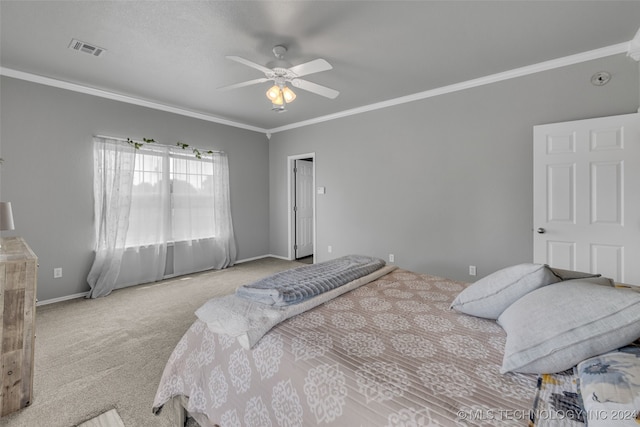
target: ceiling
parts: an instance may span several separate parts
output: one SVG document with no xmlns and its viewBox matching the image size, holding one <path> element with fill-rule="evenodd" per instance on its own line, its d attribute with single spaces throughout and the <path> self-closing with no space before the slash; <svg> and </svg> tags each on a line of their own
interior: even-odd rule
<svg viewBox="0 0 640 427">
<path fill-rule="evenodd" d="M 3 74 L 29 73 L 133 98 L 263 130 L 272 130 L 417 93 L 633 40 L 640 26 L 640 1 L 251 1 L 0 1 L 0 64 Z M 334 101 L 296 88 L 297 98 L 284 113 L 274 113 L 265 95 L 269 82 L 230 91 L 218 91 L 218 87 L 262 77 L 262 72 L 224 58 L 233 54 L 264 65 L 274 59 L 272 48 L 277 44 L 289 48 L 285 59 L 295 65 L 321 57 L 333 65 L 333 69 L 304 77 L 308 80 L 341 91 Z M 97 58 L 68 48 L 73 38 L 107 49 L 105 54 Z"/>
</svg>

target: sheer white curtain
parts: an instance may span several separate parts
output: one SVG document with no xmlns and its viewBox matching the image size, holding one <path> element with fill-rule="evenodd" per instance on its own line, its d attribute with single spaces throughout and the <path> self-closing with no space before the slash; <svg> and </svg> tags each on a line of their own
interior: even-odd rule
<svg viewBox="0 0 640 427">
<path fill-rule="evenodd" d="M 168 181 L 169 164 L 168 147 L 159 145 L 145 145 L 136 151 L 129 225 L 125 244 L 126 248 L 123 254 L 120 274 L 115 283 L 115 288 L 119 288 L 132 285 L 160 280 L 164 277 L 167 255 L 167 243 L 171 237 L 171 222 L 170 213 L 171 205 L 169 179 Z"/>
<path fill-rule="evenodd" d="M 173 232 L 174 242 L 173 265 L 175 275 L 210 269 L 221 269 L 234 264 L 236 259 L 236 250 L 230 206 L 228 160 L 225 153 L 214 153 L 198 159 L 191 155 L 186 155 L 173 149 L 172 160 L 172 172 Z"/>
<path fill-rule="evenodd" d="M 97 297 L 109 294 L 113 289 L 162 279 L 166 271 L 168 244 L 173 244 L 173 273 L 177 275 L 210 269 L 219 269 L 233 265 L 237 257 L 230 207 L 228 161 L 226 153 L 216 153 L 198 158 L 190 152 L 172 147 L 151 144 L 135 149 L 125 142 L 94 137 L 95 176 L 94 184 L 97 237 L 96 259 L 87 278 L 92 289 L 88 297 Z"/>
<path fill-rule="evenodd" d="M 88 296 L 92 298 L 108 295 L 113 289 L 120 270 L 129 223 L 135 156 L 135 148 L 117 141 L 104 138 L 94 138 L 94 211 L 96 227 L 96 254 L 95 259 L 87 279 L 91 289 Z"/>
</svg>

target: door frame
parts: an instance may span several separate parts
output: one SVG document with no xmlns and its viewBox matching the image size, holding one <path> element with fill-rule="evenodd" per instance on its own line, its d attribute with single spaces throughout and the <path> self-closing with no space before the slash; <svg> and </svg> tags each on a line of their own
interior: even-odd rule
<svg viewBox="0 0 640 427">
<path fill-rule="evenodd" d="M 313 166 L 312 169 L 312 189 L 313 193 L 312 202 L 313 220 L 312 218 L 313 254 L 313 262 L 316 262 L 317 245 L 316 232 L 316 180 L 316 159 L 315 152 L 287 156 L 287 178 L 288 182 L 287 186 L 288 192 L 287 198 L 288 236 L 287 240 L 288 244 L 288 260 L 295 260 L 295 253 L 294 249 L 295 241 L 295 215 L 293 209 L 293 202 L 295 198 L 295 182 L 293 172 L 295 165 L 295 160 L 307 159 L 311 158 Z"/>
</svg>

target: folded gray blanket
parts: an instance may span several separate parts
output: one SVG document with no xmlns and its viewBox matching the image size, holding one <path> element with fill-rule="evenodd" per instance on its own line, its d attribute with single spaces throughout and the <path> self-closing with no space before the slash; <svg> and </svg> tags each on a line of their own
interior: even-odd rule
<svg viewBox="0 0 640 427">
<path fill-rule="evenodd" d="M 369 274 L 383 267 L 386 263 L 379 258 L 357 255 L 350 255 L 317 264 L 303 266 L 277 273 L 253 283 L 239 287 L 236 291 L 237 296 L 268 305 L 281 306 L 296 304 Z"/>
</svg>

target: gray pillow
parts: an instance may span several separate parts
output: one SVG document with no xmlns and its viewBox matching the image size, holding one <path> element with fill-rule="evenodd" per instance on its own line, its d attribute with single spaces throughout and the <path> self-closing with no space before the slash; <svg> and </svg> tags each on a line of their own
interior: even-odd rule
<svg viewBox="0 0 640 427">
<path fill-rule="evenodd" d="M 557 276 L 544 264 L 525 263 L 505 268 L 495 272 L 477 281 L 458 294 L 451 306 L 454 310 L 471 315 L 491 319 L 497 319 L 504 310 L 524 295 L 538 288 L 560 281 L 561 279 Z"/>
<path fill-rule="evenodd" d="M 626 345 L 640 337 L 640 292 L 632 290 L 604 286 L 577 279 L 554 284 L 538 289 L 522 297 L 503 312 L 497 321 L 507 333 L 507 339 L 501 372 L 544 373 L 554 373 L 568 369 L 585 359 Z"/>
</svg>

